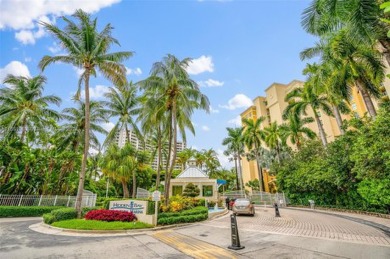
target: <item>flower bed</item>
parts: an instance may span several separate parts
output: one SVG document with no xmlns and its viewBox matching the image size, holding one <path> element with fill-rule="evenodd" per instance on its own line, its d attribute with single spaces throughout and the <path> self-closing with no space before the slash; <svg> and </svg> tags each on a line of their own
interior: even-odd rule
<svg viewBox="0 0 390 259">
<path fill-rule="evenodd" d="M 93 210 L 88 212 L 85 217 L 86 220 L 92 220 L 105 221 L 109 222 L 114 221 L 130 222 L 138 220 L 137 219 L 133 212 L 110 210 L 106 210 L 102 209 L 104 210 Z"/>
</svg>

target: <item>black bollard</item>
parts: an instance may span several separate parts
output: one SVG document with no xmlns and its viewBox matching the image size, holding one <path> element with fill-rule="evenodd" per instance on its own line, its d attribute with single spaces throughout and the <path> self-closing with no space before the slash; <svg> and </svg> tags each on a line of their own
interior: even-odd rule
<svg viewBox="0 0 390 259">
<path fill-rule="evenodd" d="M 237 224 L 236 217 L 236 216 L 237 215 L 233 214 L 230 216 L 231 220 L 231 235 L 232 245 L 227 247 L 230 249 L 237 250 L 239 250 L 245 248 L 245 246 L 241 246 L 240 243 Z"/>
<path fill-rule="evenodd" d="M 281 217 L 280 214 L 279 209 L 277 203 L 274 203 L 275 211 L 275 216 L 277 217 Z"/>
</svg>

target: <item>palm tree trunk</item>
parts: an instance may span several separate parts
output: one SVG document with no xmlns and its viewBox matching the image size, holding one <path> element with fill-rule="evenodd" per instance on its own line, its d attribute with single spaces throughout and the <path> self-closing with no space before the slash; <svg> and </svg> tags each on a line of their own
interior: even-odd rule
<svg viewBox="0 0 390 259">
<path fill-rule="evenodd" d="M 386 40 L 379 40 L 379 41 L 382 46 L 384 50 L 383 49 L 382 53 L 385 57 L 388 64 L 390 67 L 390 45 L 388 41 Z"/>
<path fill-rule="evenodd" d="M 372 118 L 375 118 L 377 113 L 376 112 L 376 111 L 370 96 L 366 89 L 363 87 L 363 83 L 362 82 L 358 80 L 356 83 L 356 85 L 362 96 L 368 112 Z"/>
<path fill-rule="evenodd" d="M 172 130 L 172 136 L 171 136 L 173 140 L 173 148 L 171 145 L 171 155 L 169 163 L 169 170 L 168 174 L 166 178 L 166 188 L 167 186 L 166 195 L 166 202 L 168 202 L 169 198 L 169 194 L 170 182 L 175 164 L 176 160 L 176 154 L 177 148 L 176 150 L 177 142 L 177 123 L 176 119 L 177 113 L 176 108 L 176 102 L 173 102 L 172 107 L 172 126 L 171 124 Z"/>
<path fill-rule="evenodd" d="M 332 105 L 333 111 L 333 113 L 335 117 L 338 127 L 340 131 L 340 134 L 343 135 L 345 134 L 345 132 L 343 128 L 343 124 L 341 116 L 340 111 L 336 105 Z"/>
<path fill-rule="evenodd" d="M 263 192 L 265 191 L 265 189 L 263 177 L 262 168 L 260 158 L 257 153 L 256 155 L 256 159 L 258 171 L 259 183 L 260 191 Z"/>
<path fill-rule="evenodd" d="M 126 136 L 128 143 L 132 143 L 130 141 L 130 137 L 127 125 L 127 122 L 125 125 Z"/>
<path fill-rule="evenodd" d="M 243 184 L 242 171 L 241 162 L 241 158 L 239 154 L 238 159 L 238 164 L 239 174 L 240 186 L 240 190 L 244 190 L 245 189 Z"/>
<path fill-rule="evenodd" d="M 319 133 L 323 146 L 326 147 L 327 145 L 327 141 L 325 131 L 324 131 L 322 123 L 318 115 L 316 110 L 313 108 L 312 108 L 319 131 Z"/>
<path fill-rule="evenodd" d="M 89 148 L 89 139 L 90 117 L 90 113 L 89 90 L 89 78 L 90 72 L 88 68 L 86 68 L 85 75 L 85 127 L 84 131 L 85 135 L 84 142 L 84 149 L 82 161 L 81 170 L 79 177 L 78 192 L 77 190 L 76 205 L 77 217 L 81 219 L 81 210 L 83 194 L 84 184 L 85 179 L 86 167 L 87 160 Z"/>
<path fill-rule="evenodd" d="M 26 134 L 26 123 L 27 125 L 26 116 L 25 118 L 24 116 L 23 121 L 21 136 L 21 142 L 24 143 L 24 139 Z"/>
<path fill-rule="evenodd" d="M 234 155 L 235 170 L 236 172 L 236 187 L 238 191 L 239 189 L 239 181 L 238 172 L 237 161 L 237 157 L 239 156 Z"/>
<path fill-rule="evenodd" d="M 279 165 L 281 163 L 280 150 L 279 143 L 277 143 L 276 147 L 276 151 Z"/>
<path fill-rule="evenodd" d="M 159 188 L 160 182 L 160 174 L 161 170 L 160 166 L 161 166 L 162 151 L 161 136 L 160 137 L 161 133 L 160 125 L 159 124 L 157 131 L 158 140 L 157 143 L 158 147 L 157 164 L 157 168 L 156 185 L 156 190 L 160 189 Z"/>
<path fill-rule="evenodd" d="M 129 198 L 130 194 L 129 196 L 129 190 L 126 182 L 123 178 L 121 181 L 123 190 L 123 197 L 125 198 Z"/>
<path fill-rule="evenodd" d="M 169 194 L 170 180 L 169 178 L 170 162 L 172 154 L 172 148 L 173 136 L 172 131 L 173 133 L 172 120 L 172 112 L 169 119 L 170 120 L 169 133 L 169 134 L 168 155 L 166 160 L 165 173 L 165 179 L 164 194 L 165 198 L 164 205 L 167 206 L 169 202 Z"/>
<path fill-rule="evenodd" d="M 136 198 L 136 170 L 134 170 L 132 176 L 133 183 L 132 186 L 132 198 Z"/>
</svg>

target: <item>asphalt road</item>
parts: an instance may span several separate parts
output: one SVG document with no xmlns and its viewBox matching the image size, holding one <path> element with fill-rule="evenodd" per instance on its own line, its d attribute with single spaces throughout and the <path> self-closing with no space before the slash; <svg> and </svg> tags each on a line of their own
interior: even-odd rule
<svg viewBox="0 0 390 259">
<path fill-rule="evenodd" d="M 172 229 L 136 233 L 132 232 L 111 235 L 93 234 L 64 233 L 60 231 L 48 229 L 40 225 L 41 218 L 24 218 L 0 219 L 0 259 L 17 258 L 101 258 L 109 259 L 130 258 L 386 258 L 390 258 L 390 237 L 382 230 L 375 226 L 390 227 L 390 220 L 349 214 L 346 218 L 336 215 L 289 209 L 280 209 L 281 217 L 276 219 L 273 208 L 257 208 L 255 217 L 241 216 L 237 217 L 240 241 L 244 249 L 235 251 L 226 248 L 231 244 L 230 214 L 226 215 L 216 219 Z M 374 222 L 373 226 L 365 223 Z M 348 217 L 361 220 L 352 220 Z"/>
</svg>

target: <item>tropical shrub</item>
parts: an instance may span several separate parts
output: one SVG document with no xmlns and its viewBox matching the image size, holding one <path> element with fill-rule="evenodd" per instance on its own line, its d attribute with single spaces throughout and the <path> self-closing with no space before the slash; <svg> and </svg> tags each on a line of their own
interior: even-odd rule
<svg viewBox="0 0 390 259">
<path fill-rule="evenodd" d="M 125 211 L 110 210 L 106 210 L 102 209 L 103 210 L 93 210 L 88 212 L 85 217 L 86 220 L 92 220 L 105 221 L 109 222 L 114 221 L 130 222 L 138 220 L 134 213 Z"/>
<path fill-rule="evenodd" d="M 200 190 L 197 186 L 192 183 L 188 183 L 185 187 L 183 191 L 182 196 L 187 197 L 195 197 L 199 196 L 200 192 Z"/>
<path fill-rule="evenodd" d="M 49 213 L 43 215 L 43 219 L 46 224 L 51 224 L 55 222 L 65 220 L 77 218 L 77 213 L 75 208 L 64 208 L 60 209 L 54 210 Z"/>
<path fill-rule="evenodd" d="M 158 217 L 158 224 L 161 225 L 167 225 L 180 223 L 184 223 L 195 222 L 205 220 L 208 218 L 208 209 L 202 206 L 200 206 L 189 210 L 184 210 L 180 212 L 170 213 L 160 213 Z"/>
</svg>

